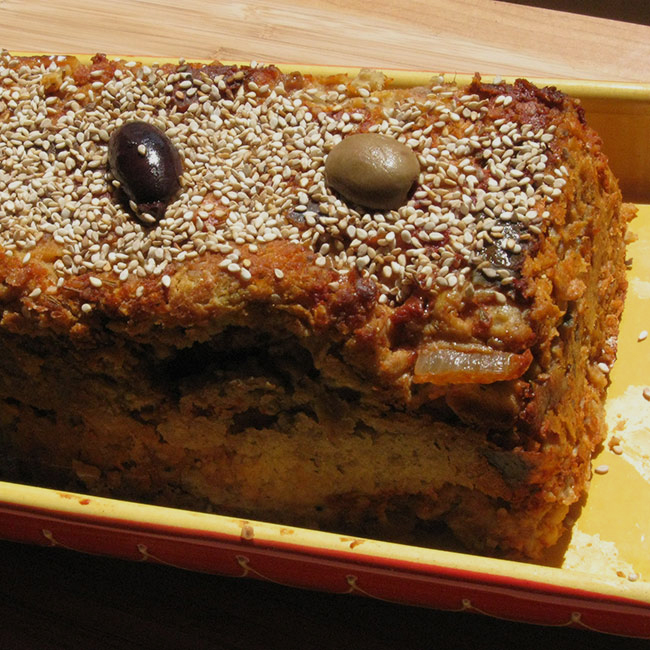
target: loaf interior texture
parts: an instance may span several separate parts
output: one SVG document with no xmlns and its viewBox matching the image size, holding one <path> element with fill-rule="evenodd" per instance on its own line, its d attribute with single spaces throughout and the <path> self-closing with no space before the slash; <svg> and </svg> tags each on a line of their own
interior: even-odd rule
<svg viewBox="0 0 650 650">
<path fill-rule="evenodd" d="M 276 67 L 190 64 L 148 65 L 96 56 L 87 65 L 72 57 L 18 58 L 5 52 L 0 59 L 0 478 L 279 523 L 395 539 L 442 524 L 471 552 L 540 559 L 570 525 L 569 510 L 588 490 L 591 457 L 604 437 L 603 405 L 625 293 L 625 236 L 633 208 L 624 204 L 597 135 L 587 126 L 580 104 L 552 88 L 475 81 L 463 89 L 436 77 L 421 87 L 398 88 L 379 72 L 326 76 L 280 72 Z M 328 187 L 325 166 L 328 154 L 344 137 L 369 131 L 392 137 L 414 150 L 421 172 L 403 207 L 383 211 L 352 204 Z M 182 159 L 181 187 L 158 222 L 139 219 L 108 165 L 108 143 L 115 129 L 131 121 L 143 121 L 165 132 Z"/>
</svg>

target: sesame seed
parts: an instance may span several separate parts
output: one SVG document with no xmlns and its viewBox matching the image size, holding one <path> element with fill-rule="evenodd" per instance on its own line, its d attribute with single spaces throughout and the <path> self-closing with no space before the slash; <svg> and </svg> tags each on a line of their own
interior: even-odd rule
<svg viewBox="0 0 650 650">
<path fill-rule="evenodd" d="M 171 279 L 169 275 L 165 274 L 166 275 L 163 275 L 161 279 L 161 283 L 164 287 L 169 288 L 171 285 Z"/>
<path fill-rule="evenodd" d="M 599 475 L 603 475 L 608 473 L 609 471 L 609 466 L 604 464 L 603 465 L 599 465 L 594 468 L 594 472 Z"/>
<path fill-rule="evenodd" d="M 643 389 L 642 394 L 645 400 L 650 401 L 650 387 L 647 387 Z"/>
<path fill-rule="evenodd" d="M 604 373 L 606 373 L 606 374 L 610 372 L 610 366 L 607 364 L 603 362 L 599 362 L 597 365 L 600 370 Z"/>
<path fill-rule="evenodd" d="M 648 334 L 647 330 L 642 330 L 639 334 L 637 339 L 640 343 L 641 342 L 647 339 L 648 335 Z"/>
<path fill-rule="evenodd" d="M 94 287 L 98 288 L 102 286 L 103 284 L 102 280 L 96 277 L 92 276 L 90 277 L 89 278 L 89 283 Z"/>
<path fill-rule="evenodd" d="M 83 303 L 81 306 L 81 308 L 82 312 L 87 314 L 88 313 L 92 311 L 92 305 L 91 305 L 88 303 Z"/>
</svg>

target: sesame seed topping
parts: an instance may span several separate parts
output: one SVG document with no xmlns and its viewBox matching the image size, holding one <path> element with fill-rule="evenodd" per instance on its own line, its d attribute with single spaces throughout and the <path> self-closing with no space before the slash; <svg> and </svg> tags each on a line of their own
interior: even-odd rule
<svg viewBox="0 0 650 650">
<path fill-rule="evenodd" d="M 610 372 L 610 366 L 607 364 L 603 362 L 599 362 L 597 365 L 600 370 L 604 373 L 606 373 L 606 374 Z"/>
<path fill-rule="evenodd" d="M 639 334 L 637 339 L 640 343 L 641 342 L 647 339 L 648 335 L 648 334 L 647 330 L 642 330 Z"/>
<path fill-rule="evenodd" d="M 645 400 L 650 401 L 650 388 L 648 387 L 647 387 L 643 389 L 642 394 Z"/>
<path fill-rule="evenodd" d="M 609 471 L 609 466 L 604 464 L 602 465 L 597 466 L 594 468 L 594 472 L 599 475 L 603 475 L 608 473 Z"/>
<path fill-rule="evenodd" d="M 227 82 L 222 76 L 211 79 L 183 62 L 176 70 L 129 62 L 119 69 L 92 70 L 89 83 L 76 85 L 63 67 L 56 95 L 44 92 L 44 78 L 52 71 L 38 62 L 16 68 L 18 60 L 5 53 L 0 56 L 0 77 L 20 82 L 0 85 L 0 100 L 8 115 L 0 124 L 0 160 L 10 161 L 0 169 L 0 242 L 10 255 L 15 248 L 27 265 L 33 248 L 42 237 L 50 237 L 62 250 L 53 268 L 62 277 L 88 273 L 91 286 L 100 288 L 109 272 L 120 282 L 151 275 L 160 277 L 163 286 L 170 286 L 170 265 L 211 251 L 223 256 L 222 269 L 246 282 L 252 278 L 250 263 L 232 252 L 247 244 L 251 253 L 270 242 L 285 240 L 315 252 L 315 264 L 344 274 L 354 270 L 378 283 L 382 303 L 399 304 L 419 285 L 428 289 L 459 290 L 479 266 L 484 279 L 493 281 L 497 301 L 503 305 L 515 279 L 510 273 L 489 263 L 484 249 L 496 241 L 505 255 L 521 254 L 524 237 L 503 230 L 504 224 L 516 226 L 525 235 L 541 234 L 548 204 L 562 194 L 567 169 L 551 169 L 546 152 L 554 139 L 553 127 L 535 129 L 507 118 L 487 119 L 487 100 L 436 80 L 425 97 L 403 94 L 384 106 L 370 87 L 307 81 L 304 88 L 288 91 L 282 81 L 256 82 L 241 68 Z M 403 208 L 377 213 L 346 204 L 330 191 L 323 172 L 327 155 L 342 138 L 361 130 L 377 131 L 409 144 L 422 164 L 418 187 Z M 119 183 L 107 174 L 107 144 L 114 129 L 132 119 L 148 122 L 163 130 L 182 154 L 184 171 L 180 191 L 161 220 L 143 213 L 139 222 L 113 195 Z M 494 102 L 505 110 L 514 98 L 501 94 Z M 139 155 L 148 155 L 145 145 L 138 146 Z M 282 280 L 283 270 L 275 268 L 275 277 Z"/>
</svg>

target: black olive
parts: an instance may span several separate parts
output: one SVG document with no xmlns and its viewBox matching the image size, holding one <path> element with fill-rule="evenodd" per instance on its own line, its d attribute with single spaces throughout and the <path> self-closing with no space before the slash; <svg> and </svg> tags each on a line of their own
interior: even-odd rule
<svg viewBox="0 0 650 650">
<path fill-rule="evenodd" d="M 519 223 L 506 222 L 502 224 L 502 237 L 496 240 L 484 249 L 484 255 L 486 259 L 490 261 L 495 268 L 514 269 L 518 269 L 523 262 L 523 256 L 521 252 L 530 245 L 528 241 L 522 238 L 524 227 Z M 520 251 L 516 253 L 506 245 L 510 239 L 520 246 Z"/>
<path fill-rule="evenodd" d="M 182 172 L 181 160 L 178 152 L 167 136 L 157 128 L 145 122 L 135 121 L 126 123 L 113 132 L 108 145 L 109 163 L 113 175 L 120 183 L 136 215 L 145 221 L 158 221 L 163 217 L 168 203 L 180 188 L 179 178 Z"/>
</svg>

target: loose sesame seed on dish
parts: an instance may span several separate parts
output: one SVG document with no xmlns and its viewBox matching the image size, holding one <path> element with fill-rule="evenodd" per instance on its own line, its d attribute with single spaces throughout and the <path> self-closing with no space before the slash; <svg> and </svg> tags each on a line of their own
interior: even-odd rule
<svg viewBox="0 0 650 650">
<path fill-rule="evenodd" d="M 381 89 L 361 82 L 326 85 L 313 79 L 294 89 L 286 76 L 256 77 L 249 72 L 263 68 L 208 70 L 181 62 L 176 66 L 146 66 L 132 61 L 118 67 L 98 58 L 83 83 L 65 72 L 65 59 L 44 58 L 29 64 L 4 52 L 0 58 L 0 170 L 0 243 L 9 255 L 17 254 L 25 265 L 39 240 L 50 237 L 62 250 L 53 266 L 60 279 L 88 273 L 90 286 L 100 288 L 107 273 L 117 282 L 153 276 L 169 288 L 176 264 L 210 252 L 223 255 L 222 269 L 247 284 L 253 275 L 241 262 L 245 252 L 279 239 L 312 249 L 316 265 L 333 267 L 340 275 L 355 271 L 377 283 L 382 303 L 400 304 L 417 285 L 428 291 L 461 288 L 477 273 L 496 287 L 497 300 L 503 303 L 515 277 L 504 261 L 519 255 L 532 237 L 541 234 L 549 205 L 562 194 L 567 170 L 548 162 L 555 126 L 535 127 L 507 117 L 488 119 L 490 100 L 503 113 L 513 100 L 507 93 L 488 100 L 435 79 L 422 95 L 397 95 L 394 102 L 381 102 Z M 346 202 L 329 188 L 323 169 L 329 153 L 345 136 L 366 131 L 390 136 L 414 150 L 421 168 L 416 187 L 402 208 L 376 212 Z M 142 223 L 120 197 L 120 184 L 108 173 L 107 146 L 113 131 L 125 122 L 145 121 L 163 131 L 182 155 L 181 191 L 171 200 L 162 220 Z M 283 279 L 282 269 L 273 269 L 275 279 Z"/>
</svg>

